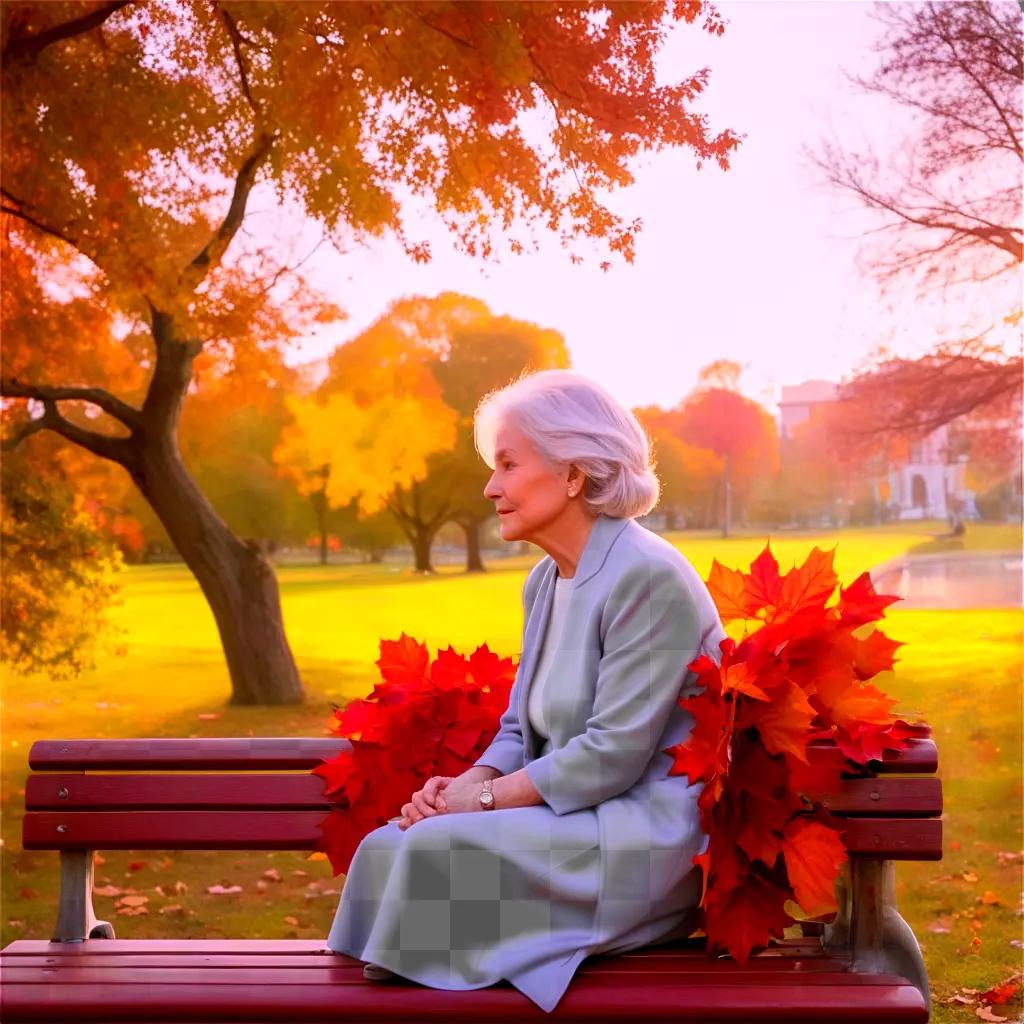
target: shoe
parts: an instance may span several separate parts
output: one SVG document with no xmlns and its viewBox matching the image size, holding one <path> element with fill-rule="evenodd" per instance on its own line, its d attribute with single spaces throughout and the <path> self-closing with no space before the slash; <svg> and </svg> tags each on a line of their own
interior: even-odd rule
<svg viewBox="0 0 1024 1024">
<path fill-rule="evenodd" d="M 394 972 L 380 965 L 368 963 L 363 966 L 363 975 L 367 980 L 378 981 L 385 981 L 397 977 Z"/>
</svg>

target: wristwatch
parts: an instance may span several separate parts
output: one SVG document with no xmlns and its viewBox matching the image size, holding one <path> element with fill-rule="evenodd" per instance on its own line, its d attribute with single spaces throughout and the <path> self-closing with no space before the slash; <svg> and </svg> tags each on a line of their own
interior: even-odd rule
<svg viewBox="0 0 1024 1024">
<path fill-rule="evenodd" d="M 495 799 L 491 789 L 493 783 L 492 779 L 483 780 L 482 788 L 479 798 L 482 810 L 495 809 Z"/>
</svg>

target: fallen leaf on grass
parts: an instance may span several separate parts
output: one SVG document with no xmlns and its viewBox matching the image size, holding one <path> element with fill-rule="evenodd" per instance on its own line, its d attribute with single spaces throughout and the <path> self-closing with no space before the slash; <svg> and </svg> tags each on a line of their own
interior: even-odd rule
<svg viewBox="0 0 1024 1024">
<path fill-rule="evenodd" d="M 985 905 L 999 905 L 998 894 L 991 890 L 987 890 L 979 897 L 977 897 L 977 901 Z"/>
<path fill-rule="evenodd" d="M 25 899 L 34 899 L 38 897 L 38 893 L 30 888 L 24 887 L 20 889 L 19 895 Z"/>
<path fill-rule="evenodd" d="M 132 916 L 144 915 L 149 913 L 148 908 L 144 906 L 133 907 L 131 906 L 121 906 L 116 909 L 115 913 L 119 915 Z"/>
<path fill-rule="evenodd" d="M 100 887 L 95 887 L 92 894 L 107 897 L 114 897 L 124 895 L 127 891 L 112 885 L 107 885 Z"/>
<path fill-rule="evenodd" d="M 174 883 L 174 893 L 179 894 L 186 892 L 188 889 L 188 885 L 182 881 L 179 880 Z"/>
<path fill-rule="evenodd" d="M 260 892 L 266 891 L 268 887 L 268 883 L 261 879 L 256 881 L 255 885 L 255 889 Z"/>
<path fill-rule="evenodd" d="M 1018 861 L 1024 861 L 1024 851 L 1017 852 L 1011 851 L 997 851 L 995 855 L 998 863 L 1002 865 L 1012 864 Z"/>
<path fill-rule="evenodd" d="M 299 924 L 298 919 L 292 916 L 287 916 L 283 918 L 283 922 L 291 926 L 298 926 Z"/>
<path fill-rule="evenodd" d="M 128 866 L 130 871 L 138 871 L 144 869 L 147 865 L 147 861 L 131 861 Z"/>
<path fill-rule="evenodd" d="M 139 907 L 149 902 L 149 897 L 142 895 L 123 895 L 117 902 L 116 906 L 133 907 Z"/>
<path fill-rule="evenodd" d="M 961 872 L 957 872 L 949 875 L 933 876 L 930 880 L 931 884 L 952 881 L 965 881 L 970 883 L 974 883 L 978 881 L 978 876 L 974 871 L 966 870 Z"/>
<path fill-rule="evenodd" d="M 239 885 L 234 885 L 227 887 L 217 884 L 206 888 L 207 893 L 217 895 L 241 893 L 244 889 Z"/>
<path fill-rule="evenodd" d="M 263 877 L 275 882 L 282 882 L 282 877 L 279 871 L 275 868 L 269 868 L 262 873 Z"/>
<path fill-rule="evenodd" d="M 308 872 L 303 870 L 297 869 L 291 872 L 291 875 L 295 877 L 308 877 Z"/>
<path fill-rule="evenodd" d="M 975 1008 L 975 1014 L 980 1020 L 994 1024 L 1004 1024 L 1009 1019 L 994 1013 L 986 1006 L 982 1005 Z"/>
<path fill-rule="evenodd" d="M 980 995 L 982 1001 L 992 1004 L 1002 1005 L 1013 999 L 1021 989 L 1020 983 L 1015 980 L 1015 975 L 1008 979 L 994 986 Z"/>
<path fill-rule="evenodd" d="M 944 915 L 937 918 L 926 926 L 928 931 L 939 934 L 947 934 L 951 932 L 952 917 L 948 915 Z"/>
<path fill-rule="evenodd" d="M 183 911 L 182 905 L 178 904 L 169 904 L 160 908 L 158 912 L 162 914 L 179 913 Z"/>
<path fill-rule="evenodd" d="M 309 856 L 304 859 L 308 861 L 326 860 L 328 859 L 326 853 L 319 851 L 313 851 Z"/>
<path fill-rule="evenodd" d="M 101 866 L 105 864 L 107 860 L 98 852 L 94 852 L 94 866 Z"/>
<path fill-rule="evenodd" d="M 956 992 L 955 994 L 940 1001 L 945 1005 L 972 1005 L 977 1001 L 973 998 Z"/>
<path fill-rule="evenodd" d="M 220 718 L 220 713 L 210 712 L 212 713 L 200 713 L 196 715 L 199 720 L 216 720 Z"/>
</svg>

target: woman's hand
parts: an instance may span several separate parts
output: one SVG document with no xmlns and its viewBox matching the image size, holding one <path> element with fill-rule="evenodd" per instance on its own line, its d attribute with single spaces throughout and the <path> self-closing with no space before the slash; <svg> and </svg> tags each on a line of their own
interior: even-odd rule
<svg viewBox="0 0 1024 1024">
<path fill-rule="evenodd" d="M 404 830 L 417 821 L 437 813 L 449 813 L 468 812 L 482 809 L 479 800 L 481 785 L 479 781 L 464 780 L 460 777 L 456 778 L 435 776 L 430 779 L 421 790 L 414 794 L 412 800 L 401 808 L 402 817 L 399 822 L 400 829 Z"/>
<path fill-rule="evenodd" d="M 431 776 L 421 789 L 415 792 L 409 802 L 402 806 L 399 822 L 399 828 L 404 830 L 416 821 L 446 811 L 445 802 L 439 796 L 441 790 L 446 788 L 454 779 L 446 776 Z"/>
</svg>

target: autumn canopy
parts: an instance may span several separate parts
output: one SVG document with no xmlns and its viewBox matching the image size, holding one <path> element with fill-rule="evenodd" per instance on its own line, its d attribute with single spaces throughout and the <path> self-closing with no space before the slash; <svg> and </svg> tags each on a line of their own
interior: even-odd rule
<svg viewBox="0 0 1024 1024">
<path fill-rule="evenodd" d="M 680 146 L 725 168 L 739 137 L 727 130 L 716 132 L 690 107 L 709 82 L 708 68 L 691 68 L 673 82 L 660 83 L 655 60 L 670 30 L 682 22 L 717 35 L 724 27 L 713 6 L 692 0 L 663 3 L 217 3 L 5 3 L 2 7 L 4 272 L 5 398 L 39 402 L 35 419 L 20 400 L 8 417 L 10 444 L 49 432 L 127 471 L 203 589 L 218 624 L 237 704 L 301 702 L 303 692 L 282 625 L 276 579 L 261 553 L 229 531 L 182 460 L 176 429 L 200 359 L 207 373 L 275 375 L 287 342 L 341 311 L 294 276 L 284 292 L 282 259 L 244 230 L 256 190 L 318 222 L 336 244 L 346 247 L 391 231 L 415 259 L 429 259 L 429 249 L 410 227 L 409 211 L 425 203 L 450 227 L 456 246 L 483 259 L 518 252 L 552 232 L 566 249 L 588 239 L 597 241 L 605 259 L 632 260 L 639 223 L 607 206 L 604 194 L 632 182 L 631 159 L 645 152 Z"/>
</svg>

